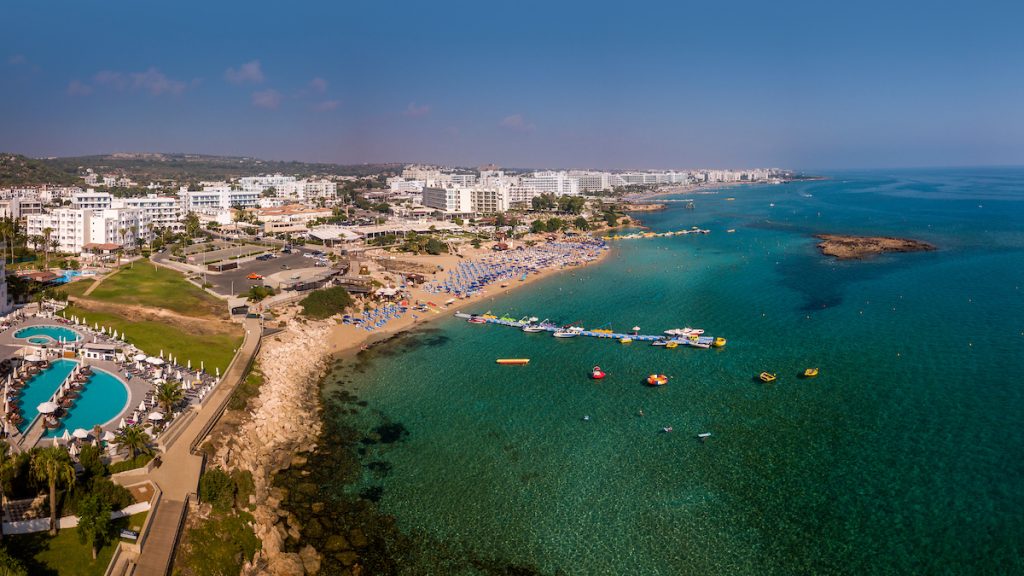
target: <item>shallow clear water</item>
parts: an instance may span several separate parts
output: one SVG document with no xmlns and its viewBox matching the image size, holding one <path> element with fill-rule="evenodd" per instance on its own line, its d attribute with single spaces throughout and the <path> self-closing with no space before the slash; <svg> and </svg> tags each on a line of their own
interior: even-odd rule
<svg viewBox="0 0 1024 576">
<path fill-rule="evenodd" d="M 78 333 L 73 330 L 67 328 L 56 326 L 31 326 L 15 331 L 14 338 L 26 338 L 38 336 L 46 336 L 52 338 L 55 342 L 62 338 L 67 342 L 73 342 L 79 339 Z"/>
<path fill-rule="evenodd" d="M 673 202 L 667 211 L 640 215 L 655 232 L 701 226 L 712 234 L 617 242 L 605 263 L 548 279 L 522 291 L 465 311 L 528 315 L 654 333 L 673 327 L 698 326 L 729 341 L 724 350 L 665 349 L 586 338 L 564 339 L 447 319 L 375 356 L 358 370 L 335 375 L 370 406 L 359 414 L 336 416 L 368 430 L 383 420 L 401 423 L 410 433 L 404 441 L 378 446 L 370 456 L 391 464 L 387 475 L 366 472 L 363 483 L 337 490 L 381 489 L 380 510 L 396 516 L 399 527 L 479 556 L 534 566 L 546 573 L 587 574 L 1010 573 L 1023 571 L 1024 513 L 1024 393 L 1024 169 L 837 173 L 832 180 L 729 189 L 713 195 L 695 195 L 695 211 Z M 818 254 L 813 233 L 890 234 L 926 240 L 939 246 L 938 252 L 887 255 L 866 262 L 836 262 Z M 651 371 L 671 375 L 670 385 L 653 390 L 640 382 Z M 497 367 L 498 357 L 531 357 L 526 367 Z M 779 381 L 768 386 L 754 380 L 763 369 L 779 372 Z M 595 363 L 610 375 L 598 384 L 586 378 Z M 796 375 L 809 366 L 821 367 L 819 378 L 801 381 Z M 714 434 L 703 444 L 693 437 L 700 431 Z"/>
<path fill-rule="evenodd" d="M 46 437 L 62 436 L 65 429 L 70 433 L 79 427 L 90 431 L 94 425 L 103 425 L 116 417 L 124 408 L 128 400 L 128 390 L 116 377 L 105 371 L 94 368 L 93 374 L 82 390 L 73 407 L 69 409 L 69 413 L 61 422 L 61 427 L 47 432 Z"/>
</svg>

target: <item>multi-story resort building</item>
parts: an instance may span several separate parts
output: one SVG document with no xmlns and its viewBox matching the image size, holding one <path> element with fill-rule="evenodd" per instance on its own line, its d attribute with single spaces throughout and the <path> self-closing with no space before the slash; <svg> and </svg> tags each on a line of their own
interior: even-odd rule
<svg viewBox="0 0 1024 576">
<path fill-rule="evenodd" d="M 136 208 L 144 212 L 148 217 L 150 222 L 157 228 L 168 229 L 176 232 L 183 227 L 182 218 L 181 201 L 177 198 L 151 194 L 144 197 L 126 198 L 121 202 L 125 208 Z"/>
<path fill-rule="evenodd" d="M 116 244 L 124 246 L 132 246 L 139 239 L 150 240 L 148 225 L 151 221 L 149 217 L 143 210 L 136 208 L 83 209 L 77 208 L 58 208 L 49 213 L 29 215 L 26 219 L 26 232 L 31 237 L 43 238 L 49 236 L 51 241 L 57 240 L 57 250 L 67 253 L 81 253 L 87 244 Z"/>
<path fill-rule="evenodd" d="M 259 205 L 260 192 L 241 190 L 232 190 L 228 185 L 206 187 L 201 191 L 192 191 L 182 188 L 179 193 L 182 203 L 183 213 L 194 212 L 204 212 L 224 210 L 234 207 L 253 208 Z"/>
</svg>

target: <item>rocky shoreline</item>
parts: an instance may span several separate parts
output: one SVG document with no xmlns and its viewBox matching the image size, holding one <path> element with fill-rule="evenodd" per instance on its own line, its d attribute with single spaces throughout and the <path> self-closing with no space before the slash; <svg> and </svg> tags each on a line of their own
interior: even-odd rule
<svg viewBox="0 0 1024 576">
<path fill-rule="evenodd" d="M 313 547 L 308 545 L 295 552 L 285 552 L 285 540 L 300 540 L 301 528 L 297 517 L 282 510 L 281 503 L 285 496 L 282 489 L 273 487 L 274 476 L 282 470 L 306 463 L 306 453 L 315 452 L 322 428 L 319 382 L 328 367 L 328 337 L 330 322 L 307 322 L 291 319 L 281 333 L 265 338 L 257 360 L 265 378 L 258 395 L 249 402 L 246 416 L 233 433 L 225 436 L 210 463 L 231 470 L 247 471 L 253 476 L 254 492 L 249 504 L 253 505 L 254 531 L 263 546 L 254 559 L 243 567 L 241 574 L 317 574 L 320 570 L 321 556 Z"/>
<path fill-rule="evenodd" d="M 929 243 L 917 240 L 891 237 L 877 237 L 825 234 L 814 236 L 821 240 L 818 247 L 823 255 L 835 257 L 840 260 L 862 259 L 889 252 L 907 252 L 930 251 L 936 250 L 935 246 Z"/>
</svg>

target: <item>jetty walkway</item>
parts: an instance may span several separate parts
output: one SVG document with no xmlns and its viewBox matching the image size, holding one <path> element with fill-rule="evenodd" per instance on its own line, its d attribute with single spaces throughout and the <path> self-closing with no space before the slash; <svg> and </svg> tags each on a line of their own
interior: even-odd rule
<svg viewBox="0 0 1024 576">
<path fill-rule="evenodd" d="M 652 335 L 583 330 L 577 333 L 581 336 L 616 340 L 627 339 L 634 341 L 657 341 L 674 342 L 681 345 L 697 345 L 697 347 L 704 348 L 715 344 L 716 338 L 709 336 L 685 337 L 687 336 Z M 488 324 L 494 324 L 512 327 L 520 329 L 531 324 L 530 322 L 511 319 L 473 315 L 457 311 L 454 316 L 464 319 L 477 318 Z M 551 324 L 542 324 L 537 326 L 543 331 L 552 333 L 562 329 L 561 327 Z"/>
</svg>

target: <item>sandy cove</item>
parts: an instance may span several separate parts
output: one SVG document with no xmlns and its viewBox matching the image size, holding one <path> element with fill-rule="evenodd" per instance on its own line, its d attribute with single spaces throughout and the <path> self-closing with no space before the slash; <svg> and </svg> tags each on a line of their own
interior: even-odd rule
<svg viewBox="0 0 1024 576">
<path fill-rule="evenodd" d="M 350 356 L 367 347 L 388 339 L 400 333 L 441 318 L 449 317 L 457 311 L 482 301 L 490 301 L 561 272 L 579 269 L 602 261 L 610 254 L 610 249 L 606 249 L 594 260 L 577 266 L 545 269 L 537 273 L 532 273 L 524 280 L 509 280 L 506 288 L 501 288 L 499 284 L 493 284 L 479 294 L 468 298 L 460 299 L 447 308 L 442 304 L 451 296 L 426 292 L 421 286 L 413 287 L 410 291 L 412 301 L 419 300 L 438 304 L 435 312 L 421 313 L 414 319 L 412 314 L 407 314 L 372 332 L 368 332 L 356 326 L 338 324 L 332 327 L 329 338 L 330 350 L 331 354 L 342 357 Z M 490 252 L 486 247 L 478 249 L 468 249 L 462 252 L 465 258 L 460 258 L 456 255 L 397 255 L 396 259 L 435 269 L 440 266 L 447 270 L 456 266 L 459 262 L 481 256 Z M 373 276 L 379 278 L 382 273 L 378 271 Z"/>
<path fill-rule="evenodd" d="M 300 540 L 302 527 L 292 513 L 282 513 L 280 505 L 285 492 L 272 486 L 275 473 L 292 466 L 306 463 L 301 453 L 315 451 L 322 427 L 319 383 L 329 367 L 331 359 L 339 355 L 353 355 L 364 347 L 387 339 L 401 332 L 454 313 L 456 306 L 422 314 L 417 320 L 408 314 L 373 332 L 337 323 L 337 316 L 323 321 L 309 321 L 297 316 L 298 308 L 293 305 L 279 315 L 278 320 L 284 323 L 282 331 L 265 338 L 257 358 L 264 380 L 257 397 L 251 399 L 234 432 L 222 435 L 215 441 L 216 451 L 209 465 L 251 472 L 254 484 L 253 505 L 254 531 L 263 546 L 252 561 L 243 567 L 242 574 L 302 575 L 319 573 L 322 555 L 308 544 L 297 553 L 283 552 L 283 546 L 288 536 Z M 573 270 L 603 260 L 611 250 L 606 249 L 594 260 L 579 266 L 546 269 L 530 275 L 523 281 L 510 281 L 507 288 L 495 287 L 476 296 L 458 301 L 458 305 L 467 305 L 506 294 L 562 271 Z M 455 255 L 429 256 L 403 256 L 401 260 L 427 266 L 456 266 L 461 259 Z M 426 292 L 421 286 L 411 289 L 411 298 L 427 301 L 444 301 L 448 297 Z M 465 256 L 469 258 L 487 253 L 486 249 L 474 249 Z M 388 273 L 378 272 L 375 277 L 382 280 Z"/>
</svg>

